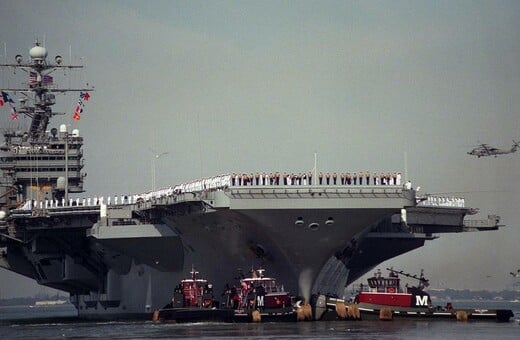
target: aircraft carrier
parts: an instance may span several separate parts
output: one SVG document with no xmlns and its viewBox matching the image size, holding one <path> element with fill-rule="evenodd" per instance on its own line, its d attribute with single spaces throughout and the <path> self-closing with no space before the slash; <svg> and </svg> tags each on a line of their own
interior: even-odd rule
<svg viewBox="0 0 520 340">
<path fill-rule="evenodd" d="M 17 54 L 14 62 L 2 64 L 4 68 L 25 70 L 29 78 L 24 87 L 2 89 L 0 115 L 27 116 L 31 125 L 25 130 L 2 126 L 4 140 L 0 147 L 0 267 L 36 280 L 39 284 L 68 292 L 81 317 L 96 318 L 145 317 L 170 301 L 175 285 L 194 267 L 213 283 L 217 291 L 233 281 L 239 268 L 245 271 L 252 267 L 263 266 L 292 292 L 305 295 L 310 293 L 342 296 L 345 287 L 384 261 L 417 248 L 445 233 L 499 229 L 499 218 L 492 215 L 483 220 L 467 220 L 466 216 L 475 214 L 477 209 L 466 207 L 462 198 L 419 196 L 411 183 L 394 178 L 368 179 L 354 183 L 350 180 L 323 180 L 316 172 L 303 176 L 275 175 L 237 175 L 232 173 L 201 179 L 148 192 L 107 197 L 83 196 L 83 138 L 76 128 L 69 132 L 66 125 L 50 126 L 55 114 L 51 108 L 55 103 L 54 93 L 76 92 L 80 98 L 75 115 L 79 115 L 93 88 L 59 88 L 53 81 L 51 72 L 61 69 L 71 70 L 82 66 L 66 65 L 60 55 L 48 63 L 46 48 L 37 44 L 29 51 L 29 61 Z M 15 96 L 22 96 L 18 104 Z"/>
</svg>

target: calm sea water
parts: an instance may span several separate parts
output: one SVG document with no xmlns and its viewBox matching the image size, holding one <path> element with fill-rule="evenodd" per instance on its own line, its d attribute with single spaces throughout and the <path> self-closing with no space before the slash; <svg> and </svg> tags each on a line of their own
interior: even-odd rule
<svg viewBox="0 0 520 340">
<path fill-rule="evenodd" d="M 478 322 L 396 320 L 388 322 L 378 321 L 350 321 L 283 323 L 259 323 L 239 324 L 217 323 L 173 324 L 157 324 L 150 321 L 84 321 L 75 319 L 76 311 L 71 305 L 29 308 L 25 306 L 13 307 L 0 307 L 0 339 L 46 339 L 69 338 L 81 339 L 86 338 L 121 339 L 172 338 L 205 338 L 218 339 L 234 337 L 264 339 L 341 339 L 346 337 L 368 339 L 416 339 L 420 338 L 437 339 L 453 338 L 458 339 L 520 339 L 520 303 L 499 303 L 488 302 L 479 304 L 465 303 L 456 303 L 457 307 L 474 307 L 501 308 L 512 309 L 516 315 L 510 323 Z"/>
</svg>

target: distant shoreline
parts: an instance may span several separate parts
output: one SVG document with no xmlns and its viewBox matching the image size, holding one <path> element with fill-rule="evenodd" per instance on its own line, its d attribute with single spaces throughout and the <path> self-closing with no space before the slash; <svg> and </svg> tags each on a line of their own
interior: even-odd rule
<svg viewBox="0 0 520 340">
<path fill-rule="evenodd" d="M 9 306 L 32 306 L 43 307 L 51 305 L 69 305 L 71 304 L 69 300 L 68 296 L 39 296 L 37 297 L 22 297 L 6 299 L 0 299 L 0 307 Z"/>
</svg>

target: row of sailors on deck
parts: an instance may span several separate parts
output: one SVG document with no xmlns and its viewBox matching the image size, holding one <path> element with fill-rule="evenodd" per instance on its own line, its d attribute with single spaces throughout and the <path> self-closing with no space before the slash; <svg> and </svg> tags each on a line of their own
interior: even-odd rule
<svg viewBox="0 0 520 340">
<path fill-rule="evenodd" d="M 418 205 L 423 206 L 434 206 L 455 207 L 465 207 L 465 199 L 460 197 L 449 197 L 431 196 L 427 196 L 426 199 L 419 202 Z"/>
<path fill-rule="evenodd" d="M 365 172 L 353 173 L 348 172 L 337 174 L 336 172 L 330 173 L 319 172 L 317 175 L 317 182 L 313 183 L 313 172 L 293 174 L 289 174 L 285 172 L 282 174 L 278 172 L 266 174 L 264 171 L 263 173 L 239 174 L 233 173 L 231 177 L 231 186 L 248 186 L 271 185 L 314 185 L 312 184 L 324 185 L 401 185 L 401 172 L 378 173 Z"/>
<path fill-rule="evenodd" d="M 103 197 L 69 199 L 66 203 L 65 199 L 37 201 L 29 200 L 23 203 L 20 209 L 26 210 L 30 210 L 34 208 L 46 209 L 67 206 L 96 206 L 104 204 L 108 205 L 129 204 L 134 204 L 164 197 L 170 197 L 186 193 L 200 192 L 210 190 L 222 190 L 230 186 L 269 185 L 312 185 L 313 173 L 292 174 L 275 172 L 268 174 L 264 173 L 255 175 L 237 174 L 216 176 L 143 193 L 125 196 Z M 401 173 L 375 173 L 371 176 L 370 171 L 365 173 L 361 172 L 359 174 L 341 173 L 339 176 L 335 173 L 319 173 L 317 183 L 319 185 L 360 185 L 401 185 Z"/>
<path fill-rule="evenodd" d="M 219 190 L 228 187 L 230 183 L 230 175 L 221 175 L 181 184 L 143 193 L 128 195 L 102 197 L 76 198 L 70 198 L 67 203 L 63 197 L 61 200 L 49 200 L 47 199 L 42 201 L 30 200 L 25 201 L 19 209 L 30 210 L 34 208 L 44 209 L 57 208 L 67 206 L 98 206 L 103 204 L 110 205 L 136 204 L 145 201 L 149 201 L 166 197 L 170 197 L 186 193 L 198 192 L 208 190 Z"/>
<path fill-rule="evenodd" d="M 113 199 L 109 196 L 105 199 L 104 197 L 82 198 L 70 198 L 67 203 L 63 197 L 61 200 L 45 200 L 41 201 L 33 200 L 28 200 L 23 203 L 20 209 L 24 210 L 39 209 L 46 209 L 62 207 L 67 206 L 98 206 L 102 204 L 110 205 L 127 204 L 131 204 L 136 203 L 139 196 L 137 195 L 129 196 L 125 196 L 114 196 Z"/>
</svg>

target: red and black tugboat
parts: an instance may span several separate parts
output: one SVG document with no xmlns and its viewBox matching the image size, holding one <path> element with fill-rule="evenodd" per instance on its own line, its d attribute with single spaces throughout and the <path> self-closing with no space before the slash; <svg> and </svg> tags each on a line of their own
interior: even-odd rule
<svg viewBox="0 0 520 340">
<path fill-rule="evenodd" d="M 501 322 L 507 322 L 513 315 L 512 310 L 502 310 L 478 308 L 479 309 L 468 309 L 454 308 L 452 304 L 448 303 L 445 307 L 433 307 L 429 294 L 423 290 L 429 286 L 429 281 L 424 276 L 422 270 L 420 277 L 388 268 L 389 274 L 386 278 L 379 269 L 375 275 L 367 280 L 368 285 L 361 285 L 355 298 L 354 303 L 359 312 L 362 319 L 374 317 L 384 320 L 391 320 L 395 317 L 418 318 L 439 318 L 443 319 L 450 318 L 460 320 L 489 320 Z M 418 284 L 414 286 L 406 285 L 402 288 L 400 275 L 418 281 Z"/>
<path fill-rule="evenodd" d="M 190 322 L 213 321 L 232 321 L 233 313 L 229 310 L 218 308 L 218 302 L 214 300 L 213 291 L 213 286 L 206 279 L 196 278 L 198 272 L 192 267 L 191 277 L 182 280 L 175 289 L 171 302 L 161 309 L 154 312 L 153 321 L 170 322 Z"/>
<path fill-rule="evenodd" d="M 264 276 L 264 269 L 259 269 L 255 270 L 251 270 L 251 277 L 245 277 L 240 272 L 239 280 L 239 284 L 231 287 L 227 286 L 224 295 L 223 308 L 228 309 L 233 311 L 233 317 L 234 321 L 242 321 L 246 322 L 253 321 L 257 322 L 262 321 L 296 321 L 296 311 L 294 307 L 294 299 L 289 293 L 284 290 L 283 285 L 277 284 L 276 279 L 271 277 Z"/>
<path fill-rule="evenodd" d="M 389 272 L 388 277 L 384 277 L 379 269 L 373 276 L 367 279 L 368 285 L 360 284 L 358 292 L 353 302 L 358 306 L 362 315 L 372 311 L 379 311 L 385 308 L 390 309 L 394 312 L 425 312 L 430 310 L 432 306 L 430 295 L 424 290 L 429 284 L 422 271 L 419 277 L 391 269 L 386 268 Z M 401 285 L 401 280 L 398 274 L 415 279 L 419 282 L 416 286 L 409 286 L 407 283 L 404 288 Z"/>
</svg>

